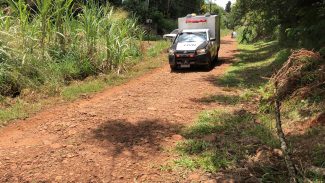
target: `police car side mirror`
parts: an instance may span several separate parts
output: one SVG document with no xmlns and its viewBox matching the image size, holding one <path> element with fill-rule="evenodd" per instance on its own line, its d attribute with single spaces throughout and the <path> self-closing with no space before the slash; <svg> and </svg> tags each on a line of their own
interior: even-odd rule
<svg viewBox="0 0 325 183">
<path fill-rule="evenodd" d="M 216 38 L 210 38 L 210 41 L 216 41 Z"/>
</svg>

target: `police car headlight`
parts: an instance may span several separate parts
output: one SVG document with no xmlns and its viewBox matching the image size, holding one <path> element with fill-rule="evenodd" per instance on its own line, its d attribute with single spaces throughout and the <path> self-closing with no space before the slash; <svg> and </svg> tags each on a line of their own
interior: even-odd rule
<svg viewBox="0 0 325 183">
<path fill-rule="evenodd" d="M 175 51 L 176 50 L 170 49 L 168 51 L 169 56 L 170 55 L 174 55 Z"/>
<path fill-rule="evenodd" d="M 205 49 L 199 49 L 196 51 L 198 55 L 206 54 L 207 52 L 207 50 Z"/>
</svg>

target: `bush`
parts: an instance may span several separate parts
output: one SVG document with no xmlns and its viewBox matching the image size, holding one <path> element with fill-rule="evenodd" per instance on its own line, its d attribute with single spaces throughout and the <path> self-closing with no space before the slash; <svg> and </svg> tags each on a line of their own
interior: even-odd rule
<svg viewBox="0 0 325 183">
<path fill-rule="evenodd" d="M 21 90 L 21 84 L 18 82 L 20 81 L 19 79 L 20 73 L 16 70 L 10 66 L 6 64 L 2 63 L 1 65 L 0 63 L 0 86 L 1 90 L 0 91 L 0 95 L 10 96 L 14 96 L 19 94 Z"/>
</svg>

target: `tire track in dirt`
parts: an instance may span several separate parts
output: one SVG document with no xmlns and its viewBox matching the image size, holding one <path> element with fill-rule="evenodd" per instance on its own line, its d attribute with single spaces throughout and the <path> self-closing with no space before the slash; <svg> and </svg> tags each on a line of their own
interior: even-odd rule
<svg viewBox="0 0 325 183">
<path fill-rule="evenodd" d="M 219 107 L 215 104 L 204 104 L 196 101 L 208 94 L 227 93 L 214 85 L 211 79 L 223 74 L 231 62 L 236 50 L 236 42 L 229 37 L 223 38 L 219 55 L 224 63 L 207 72 L 201 70 L 183 71 L 171 73 L 168 65 L 127 83 L 123 85 L 108 89 L 87 99 L 82 99 L 72 103 L 58 106 L 39 113 L 32 117 L 25 120 L 18 121 L 0 130 L 0 182 L 7 182 L 136 182 L 188 182 L 181 172 L 164 172 L 159 170 L 159 166 L 172 159 L 175 155 L 165 150 L 174 146 L 181 138 L 177 133 L 181 128 L 192 123 L 201 110 Z"/>
</svg>

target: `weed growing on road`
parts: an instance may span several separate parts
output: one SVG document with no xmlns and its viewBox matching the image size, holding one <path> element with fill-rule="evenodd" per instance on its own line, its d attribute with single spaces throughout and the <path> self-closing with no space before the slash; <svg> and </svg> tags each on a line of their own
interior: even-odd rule
<svg viewBox="0 0 325 183">
<path fill-rule="evenodd" d="M 176 148 L 177 150 L 178 151 L 185 154 L 190 154 L 190 155 L 202 153 L 204 151 L 208 149 L 211 144 L 203 140 L 191 139 L 190 139 L 186 141 L 178 144 Z"/>
<path fill-rule="evenodd" d="M 187 156 L 181 156 L 181 157 L 175 160 L 174 161 L 174 162 L 176 166 L 176 167 L 180 167 L 185 168 L 192 171 L 193 170 L 197 168 L 198 167 L 197 164 L 191 157 Z"/>
</svg>

